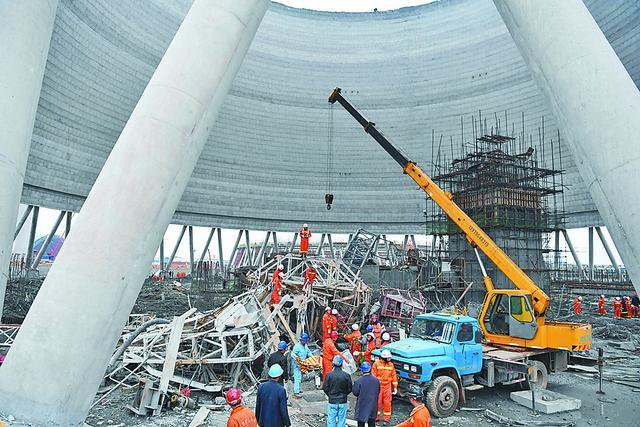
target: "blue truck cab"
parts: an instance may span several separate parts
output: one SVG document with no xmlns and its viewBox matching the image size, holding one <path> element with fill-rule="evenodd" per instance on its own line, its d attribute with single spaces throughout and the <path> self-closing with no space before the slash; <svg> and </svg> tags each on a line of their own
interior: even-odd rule
<svg viewBox="0 0 640 427">
<path fill-rule="evenodd" d="M 374 358 L 378 358 L 383 350 L 390 350 L 399 380 L 400 395 L 411 383 L 423 388 L 424 400 L 431 413 L 437 417 L 445 417 L 451 415 L 460 403 L 464 401 L 464 387 L 474 383 L 474 375 L 482 371 L 482 338 L 477 319 L 468 316 L 439 312 L 417 315 L 413 324 L 408 338 L 388 344 L 384 348 L 373 351 Z"/>
</svg>

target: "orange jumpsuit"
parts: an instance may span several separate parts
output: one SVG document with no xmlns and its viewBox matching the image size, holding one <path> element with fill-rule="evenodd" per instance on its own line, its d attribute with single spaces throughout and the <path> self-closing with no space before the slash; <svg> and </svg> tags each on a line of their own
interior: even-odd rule
<svg viewBox="0 0 640 427">
<path fill-rule="evenodd" d="M 322 320 L 322 342 L 324 343 L 325 340 L 330 337 L 330 333 L 333 329 L 332 328 L 332 322 L 331 318 L 333 317 L 330 313 L 326 312 L 324 313 Z"/>
<path fill-rule="evenodd" d="M 379 348 L 381 342 L 382 328 L 381 324 L 377 322 L 373 325 L 373 333 L 375 337 L 375 342 L 376 348 Z"/>
<path fill-rule="evenodd" d="M 405 421 L 395 426 L 397 427 L 431 427 L 431 421 L 430 414 L 428 410 L 423 403 L 415 407 L 412 411 L 409 418 Z"/>
<path fill-rule="evenodd" d="M 372 366 L 372 373 L 380 382 L 380 390 L 378 402 L 378 418 L 381 412 L 383 419 L 388 422 L 390 419 L 392 412 L 392 408 L 391 404 L 393 395 L 391 390 L 397 390 L 398 385 L 398 381 L 395 368 L 392 362 L 386 362 L 382 359 L 378 359 Z"/>
<path fill-rule="evenodd" d="M 310 291 L 317 276 L 317 272 L 314 268 L 310 267 L 308 267 L 305 272 L 303 284 L 303 287 L 306 291 L 307 287 Z"/>
<path fill-rule="evenodd" d="M 238 405 L 232 409 L 232 411 L 226 425 L 228 427 L 258 427 L 257 420 L 253 412 L 249 409 L 241 405 Z"/>
<path fill-rule="evenodd" d="M 614 300 L 613 305 L 613 312 L 614 318 L 621 318 L 622 314 L 622 302 L 617 300 Z"/>
<path fill-rule="evenodd" d="M 598 301 L 598 314 L 602 316 L 606 315 L 605 306 L 606 303 L 605 299 L 600 297 Z"/>
<path fill-rule="evenodd" d="M 630 318 L 631 318 L 631 302 L 630 298 L 626 298 L 625 301 L 625 306 L 627 313 L 627 317 Z"/>
<path fill-rule="evenodd" d="M 344 335 L 345 339 L 350 343 L 350 349 L 352 353 L 359 350 L 360 349 L 360 345 L 359 341 L 362 335 L 360 331 L 356 330 L 352 332 L 352 333 Z"/>
<path fill-rule="evenodd" d="M 276 305 L 280 303 L 281 299 L 280 295 L 281 287 L 281 283 L 279 275 L 281 273 L 280 269 L 275 271 L 279 273 L 276 276 L 274 271 L 273 282 L 273 289 L 272 293 L 271 302 L 269 302 L 273 305 Z"/>
<path fill-rule="evenodd" d="M 371 359 L 372 351 L 376 349 L 375 340 L 370 340 L 372 341 L 368 341 L 366 347 L 364 351 L 364 358 L 366 362 L 371 363 Z"/>
<path fill-rule="evenodd" d="M 334 342 L 331 338 L 327 338 L 327 339 L 323 341 L 322 354 L 322 362 L 323 370 L 322 379 L 324 379 L 328 373 L 332 371 L 333 367 L 332 363 L 333 359 L 336 355 L 342 355 L 336 347 Z"/>
<path fill-rule="evenodd" d="M 578 299 L 576 298 L 573 302 L 573 306 L 574 314 L 579 315 L 581 314 L 582 310 L 581 306 L 582 302 Z"/>
<path fill-rule="evenodd" d="M 312 234 L 309 229 L 302 229 L 299 231 L 300 241 L 300 253 L 305 255 L 308 253 L 309 243 L 309 239 L 312 235 Z"/>
<path fill-rule="evenodd" d="M 332 314 L 330 315 L 331 323 L 331 330 L 333 330 L 337 331 L 337 316 Z"/>
</svg>

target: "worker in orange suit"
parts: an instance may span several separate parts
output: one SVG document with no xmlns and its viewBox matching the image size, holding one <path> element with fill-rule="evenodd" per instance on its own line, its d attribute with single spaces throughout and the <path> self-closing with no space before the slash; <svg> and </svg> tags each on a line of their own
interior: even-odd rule
<svg viewBox="0 0 640 427">
<path fill-rule="evenodd" d="M 355 323 L 351 326 L 352 332 L 343 336 L 348 341 L 350 345 L 350 349 L 353 354 L 361 348 L 360 344 L 360 340 L 362 336 L 359 324 Z"/>
<path fill-rule="evenodd" d="M 381 342 L 381 336 L 384 330 L 384 329 L 382 325 L 379 320 L 376 320 L 374 324 L 373 325 L 373 333 L 375 338 L 375 342 L 376 348 L 380 348 Z"/>
<path fill-rule="evenodd" d="M 330 317 L 331 323 L 331 330 L 338 330 L 338 317 L 337 319 L 338 314 L 339 314 L 337 309 L 333 308 L 331 312 L 331 319 Z"/>
<path fill-rule="evenodd" d="M 336 349 L 335 343 L 339 336 L 337 331 L 332 331 L 327 339 L 323 341 L 322 354 L 322 364 L 323 368 L 322 379 L 324 380 L 327 374 L 333 370 L 333 358 L 338 355 L 343 356 L 337 348 Z"/>
<path fill-rule="evenodd" d="M 305 271 L 303 283 L 303 289 L 306 296 L 311 294 L 312 287 L 317 277 L 317 271 L 315 265 L 313 265 L 308 267 Z"/>
<path fill-rule="evenodd" d="M 573 301 L 573 306 L 574 314 L 576 315 L 580 315 L 582 312 L 582 298 L 583 297 L 579 296 Z"/>
<path fill-rule="evenodd" d="M 307 257 L 309 246 L 309 238 L 313 236 L 309 229 L 307 223 L 303 224 L 303 228 L 299 230 L 300 244 L 300 253 L 304 259 Z"/>
<path fill-rule="evenodd" d="M 614 318 L 621 318 L 622 316 L 622 303 L 620 297 L 615 297 L 614 301 L 613 302 L 613 314 Z"/>
<path fill-rule="evenodd" d="M 380 390 L 378 402 L 378 421 L 383 420 L 388 424 L 390 420 L 392 412 L 392 401 L 393 395 L 397 394 L 398 380 L 395 368 L 391 360 L 391 355 L 390 351 L 385 349 L 381 353 L 381 358 L 374 363 L 372 369 L 372 373 L 380 382 Z"/>
<path fill-rule="evenodd" d="M 366 345 L 364 345 L 364 361 L 371 363 L 372 355 L 372 351 L 376 349 L 375 342 L 375 338 L 373 334 L 368 332 L 365 336 L 367 341 Z"/>
<path fill-rule="evenodd" d="M 281 270 L 276 277 L 273 278 L 273 289 L 270 303 L 273 305 L 278 305 L 281 301 L 281 297 L 280 293 L 282 287 L 281 282 L 284 278 L 284 274 Z"/>
<path fill-rule="evenodd" d="M 231 413 L 226 425 L 228 427 L 257 427 L 258 425 L 255 414 L 249 409 L 242 405 L 242 397 L 240 391 L 236 388 L 230 388 L 225 394 L 226 400 L 232 409 Z"/>
<path fill-rule="evenodd" d="M 627 318 L 631 318 L 631 299 L 627 296 L 624 297 L 624 302 L 627 315 Z"/>
<path fill-rule="evenodd" d="M 605 308 L 606 303 L 605 296 L 601 294 L 598 300 L 598 314 L 602 316 L 606 315 L 606 311 Z"/>
<path fill-rule="evenodd" d="M 334 330 L 332 326 L 332 321 L 331 308 L 327 306 L 325 309 L 325 312 L 322 318 L 322 340 L 323 344 L 324 342 L 327 338 L 329 338 L 331 331 Z"/>
<path fill-rule="evenodd" d="M 406 393 L 412 406 L 414 407 L 407 420 L 395 426 L 398 427 L 431 427 L 431 419 L 430 414 L 423 401 L 423 394 L 421 389 L 416 385 L 410 385 Z"/>
</svg>

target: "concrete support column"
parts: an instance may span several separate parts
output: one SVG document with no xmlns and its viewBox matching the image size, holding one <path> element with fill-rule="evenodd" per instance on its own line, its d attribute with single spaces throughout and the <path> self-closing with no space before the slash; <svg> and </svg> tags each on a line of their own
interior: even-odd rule
<svg viewBox="0 0 640 427">
<path fill-rule="evenodd" d="M 216 229 L 212 227 L 209 234 L 199 260 L 201 264 L 204 260 L 208 250 L 215 231 Z"/>
<path fill-rule="evenodd" d="M 250 237 L 249 231 L 247 228 L 245 231 L 245 238 L 246 250 L 244 259 L 245 261 L 243 265 L 247 265 L 251 266 L 253 260 L 251 248 Z"/>
<path fill-rule="evenodd" d="M 68 236 L 71 230 L 72 221 L 72 217 L 73 213 L 71 211 L 67 211 L 69 212 L 66 212 L 66 221 L 64 237 L 66 239 Z"/>
<path fill-rule="evenodd" d="M 270 252 L 270 256 L 273 256 L 277 254 L 278 252 L 278 242 L 276 230 L 272 232 L 273 243 L 273 247 L 271 251 Z"/>
<path fill-rule="evenodd" d="M 169 258 L 167 264 L 167 271 L 171 270 L 171 266 L 174 259 L 176 255 L 182 240 L 187 229 L 187 226 L 183 226 L 180 233 L 175 245 Z"/>
<path fill-rule="evenodd" d="M 14 240 L 16 239 L 29 216 L 33 208 L 34 207 L 30 204 L 24 212 L 21 218 L 16 227 L 15 233 L 14 236 Z"/>
<path fill-rule="evenodd" d="M 267 0 L 195 0 L 153 75 L 100 173 L 75 221 L 74 228 L 47 276 L 16 338 L 7 360 L 0 368 L 0 400 L 3 412 L 14 415 L 17 420 L 38 425 L 82 425 L 109 360 L 136 299 L 162 237 L 177 206 L 228 91 L 268 5 Z M 131 159 L 146 158 L 132 167 Z M 9 5 L 25 2 L 2 2 Z"/>
<path fill-rule="evenodd" d="M 193 278 L 194 272 L 195 274 L 194 255 L 194 250 L 193 231 L 193 227 L 188 225 L 189 252 L 191 254 L 189 255 L 190 265 L 190 273 Z"/>
<path fill-rule="evenodd" d="M 43 257 L 45 255 L 49 245 L 51 242 L 66 213 L 63 211 L 61 211 L 52 228 L 50 232 L 47 236 L 35 259 L 34 259 L 32 263 L 31 268 L 35 270 L 38 269 L 39 264 Z"/>
<path fill-rule="evenodd" d="M 558 270 L 560 265 L 560 231 L 556 230 L 554 234 L 554 270 Z"/>
<path fill-rule="evenodd" d="M 25 261 L 25 265 L 28 270 L 31 265 L 33 258 L 33 251 L 36 234 L 39 212 L 39 206 L 34 206 L 32 213 L 32 217 L 29 237 L 26 256 Z"/>
<path fill-rule="evenodd" d="M 595 229 L 602 244 L 612 265 L 616 271 L 621 280 L 621 272 L 617 262 L 609 245 L 600 227 L 598 225 Z"/>
<path fill-rule="evenodd" d="M 2 53 L 0 57 L 0 127 L 2 131 L 2 142 L 0 146 L 0 315 L 2 314 L 6 289 L 6 278 L 13 246 L 14 235 L 29 150 L 42 81 L 54 23 L 58 0 L 0 1 L 0 43 Z"/>
<path fill-rule="evenodd" d="M 218 227 L 217 232 L 218 251 L 219 265 L 219 271 L 221 272 L 225 271 L 224 268 L 223 246 L 222 243 L 222 229 Z"/>
<path fill-rule="evenodd" d="M 163 239 L 161 241 L 159 250 L 160 262 L 160 271 L 163 272 L 165 271 L 164 256 L 164 236 Z"/>
<path fill-rule="evenodd" d="M 535 81 L 546 97 L 565 137 L 579 171 L 613 239 L 637 291 L 640 291 L 640 217 L 640 197 L 630 197 L 628 184 L 640 171 L 640 150 L 636 147 L 640 133 L 640 93 L 613 49 L 581 0 L 547 0 L 525 1 L 493 0 L 515 42 L 527 63 Z"/>
<path fill-rule="evenodd" d="M 583 267 L 580 261 L 573 245 L 566 230 L 562 230 L 562 232 L 568 247 L 571 253 L 578 270 L 578 274 L 580 278 L 583 278 L 585 275 Z"/>
<path fill-rule="evenodd" d="M 237 251 L 243 232 L 243 230 L 239 230 L 238 233 L 237 237 L 232 250 L 231 253 L 229 262 L 227 265 L 227 273 L 228 273 L 230 269 L 234 264 L 234 259 L 236 255 Z"/>
</svg>

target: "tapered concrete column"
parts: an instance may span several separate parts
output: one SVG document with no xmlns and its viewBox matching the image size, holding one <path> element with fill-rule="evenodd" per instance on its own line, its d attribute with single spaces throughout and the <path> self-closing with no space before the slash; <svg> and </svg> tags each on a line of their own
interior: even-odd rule
<svg viewBox="0 0 640 427">
<path fill-rule="evenodd" d="M 137 296 L 159 244 L 179 201 L 221 106 L 268 5 L 267 0 L 196 0 L 162 59 L 113 149 L 75 221 L 73 230 L 52 267 L 25 320 L 6 361 L 0 368 L 0 410 L 37 425 L 81 425 L 84 420 L 120 334 Z M 132 162 L 132 159 L 146 159 L 142 162 Z"/>
<path fill-rule="evenodd" d="M 640 150 L 637 143 L 640 138 L 640 93 L 600 29 L 581 0 L 493 0 L 538 85 L 548 101 L 571 150 L 577 166 L 628 270 L 636 290 L 640 291 L 640 200 L 629 186 L 638 175 L 640 168 Z"/>
<path fill-rule="evenodd" d="M 35 117 L 55 16 L 58 0 L 23 0 L 21 1 L 0 1 L 0 113 L 0 128 L 2 132 L 0 147 L 0 317 L 2 313 L 6 287 L 6 280 L 13 244 L 15 228 Z"/>
</svg>

